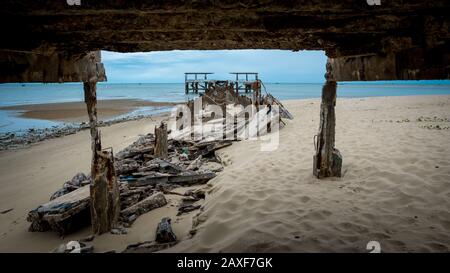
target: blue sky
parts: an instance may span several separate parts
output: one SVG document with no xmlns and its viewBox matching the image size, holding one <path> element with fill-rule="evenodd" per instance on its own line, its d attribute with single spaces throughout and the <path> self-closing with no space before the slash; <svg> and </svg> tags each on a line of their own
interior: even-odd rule
<svg viewBox="0 0 450 273">
<path fill-rule="evenodd" d="M 320 83 L 324 81 L 326 57 L 323 51 L 300 51 L 296 52 L 281 50 L 222 50 L 184 51 L 169 51 L 138 53 L 119 53 L 102 51 L 102 61 L 105 66 L 109 83 L 178 83 L 184 81 L 184 72 L 216 72 L 209 78 L 218 79 L 232 79 L 228 72 L 260 72 L 260 77 L 264 82 L 313 83 Z"/>
</svg>

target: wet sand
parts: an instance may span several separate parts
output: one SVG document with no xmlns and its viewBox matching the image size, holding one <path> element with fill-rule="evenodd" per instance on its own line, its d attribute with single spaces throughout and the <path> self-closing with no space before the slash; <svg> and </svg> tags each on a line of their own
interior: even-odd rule
<svg viewBox="0 0 450 273">
<path fill-rule="evenodd" d="M 380 241 L 382 252 L 450 252 L 450 128 L 450 96 L 412 96 L 408 97 L 387 97 L 337 100 L 336 146 L 343 156 L 343 177 L 318 180 L 312 175 L 313 138 L 319 126 L 320 99 L 284 101 L 285 105 L 295 117 L 280 132 L 280 145 L 276 151 L 266 152 L 260 150 L 261 141 L 241 141 L 219 151 L 220 156 L 226 164 L 224 170 L 208 183 L 209 189 L 201 210 L 176 219 L 177 196 L 167 196 L 170 201 L 168 205 L 150 212 L 138 218 L 127 235 L 106 234 L 96 237 L 92 243 L 98 252 L 112 250 L 121 251 L 129 244 L 154 239 L 157 222 L 164 216 L 172 216 L 174 229 L 181 242 L 167 251 L 210 252 L 367 252 L 366 245 L 370 240 Z M 62 239 L 55 232 L 33 233 L 27 231 L 26 215 L 28 211 L 47 201 L 52 193 L 79 171 L 89 172 L 90 146 L 88 131 L 84 131 L 67 137 L 46 141 L 26 149 L 0 152 L 0 211 L 14 209 L 0 216 L 0 252 L 49 252 L 59 244 L 90 235 L 89 227 Z M 141 134 L 152 132 L 157 121 L 146 119 L 116 124 L 102 129 L 104 146 L 111 146 L 117 151 L 132 143 Z M 193 227 L 198 232 L 189 240 L 188 232 Z"/>
<path fill-rule="evenodd" d="M 78 102 L 53 103 L 43 104 L 23 105 L 3 107 L 0 110 L 11 110 L 18 111 L 20 117 L 34 119 L 40 119 L 56 121 L 73 122 L 87 122 L 88 120 L 86 106 L 84 102 Z M 172 106 L 176 103 L 164 102 L 157 102 L 138 100 L 118 99 L 116 100 L 99 100 L 97 106 L 98 116 L 99 120 L 104 120 L 125 114 L 142 107 L 150 106 L 155 107 Z"/>
</svg>

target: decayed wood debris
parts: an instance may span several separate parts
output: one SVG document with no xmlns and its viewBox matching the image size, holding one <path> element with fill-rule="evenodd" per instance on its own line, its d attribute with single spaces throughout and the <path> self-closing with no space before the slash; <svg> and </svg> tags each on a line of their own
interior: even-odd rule
<svg viewBox="0 0 450 273">
<path fill-rule="evenodd" d="M 70 180 L 64 183 L 62 188 L 54 193 L 50 198 L 50 200 L 52 200 L 56 198 L 66 194 L 79 188 L 83 186 L 91 184 L 90 183 L 90 178 L 83 173 L 78 173 Z"/>
<path fill-rule="evenodd" d="M 117 153 L 114 159 L 114 168 L 119 187 L 120 209 L 118 226 L 129 227 L 141 214 L 168 204 L 164 194 L 178 194 L 171 190 L 178 187 L 205 183 L 216 176 L 216 172 L 223 170 L 220 158 L 216 157 L 216 151 L 232 144 L 232 140 L 225 140 L 218 134 L 214 132 L 203 132 L 203 137 L 199 139 L 193 138 L 191 132 L 187 135 L 173 134 L 163 125 L 155 130 L 161 140 L 162 146 L 155 149 L 156 142 L 155 135 L 150 133 L 141 137 L 135 142 L 123 150 Z M 89 186 L 91 179 L 83 174 L 78 174 L 72 179 L 63 184 L 63 188 L 52 194 L 51 201 L 29 212 L 27 220 L 31 222 L 30 231 L 38 231 L 55 230 L 65 234 L 79 227 L 90 223 L 90 203 Z M 232 89 L 228 85 L 216 87 L 208 91 L 209 99 L 207 103 L 214 103 L 220 97 L 223 102 L 222 106 L 229 102 L 236 103 L 244 102 L 244 104 L 255 103 L 252 99 L 234 94 Z M 200 205 L 195 202 L 205 198 L 205 192 L 200 190 L 186 192 L 179 207 L 179 215 L 199 209 Z M 271 105 L 276 104 L 280 106 L 279 113 L 271 119 L 292 118 L 292 116 L 277 99 L 269 94 L 265 97 L 258 96 L 256 105 Z M 235 131 L 235 140 L 246 139 L 264 133 L 261 127 L 252 135 L 242 136 L 236 135 L 236 131 L 242 126 L 260 122 L 261 117 L 267 114 L 267 109 L 262 109 L 244 124 L 236 125 L 231 130 Z M 168 246 L 149 242 L 144 242 L 143 246 L 134 246 L 127 250 L 131 252 L 138 248 L 150 250 L 155 250 Z M 220 124 L 226 124 L 219 118 L 208 121 Z M 162 147 L 162 152 L 154 153 Z M 118 234 L 127 233 L 122 231 Z"/>
<path fill-rule="evenodd" d="M 42 205 L 35 209 L 29 212 L 27 220 L 32 223 L 29 229 L 31 231 L 46 231 L 51 229 L 57 231 L 61 234 L 65 234 L 91 222 L 90 221 L 90 192 L 89 185 L 87 185 L 54 199 L 47 203 Z"/>
<path fill-rule="evenodd" d="M 167 143 L 168 147 L 168 159 L 155 158 L 154 151 L 155 138 L 152 133 L 141 137 L 134 143 L 117 154 L 114 161 L 116 176 L 119 182 L 120 201 L 121 205 L 119 219 L 119 224 L 128 227 L 142 214 L 167 204 L 163 193 L 177 187 L 205 183 L 216 176 L 215 172 L 222 170 L 222 166 L 215 156 L 215 151 L 224 147 L 231 145 L 231 141 L 216 141 L 200 142 L 169 139 Z M 50 201 L 29 212 L 28 221 L 31 222 L 30 231 L 42 231 L 53 230 L 58 231 L 61 235 L 69 233 L 77 228 L 89 225 L 90 221 L 90 198 L 89 191 L 90 177 L 80 173 L 69 181 L 65 182 L 62 188 L 53 194 Z M 190 209 L 185 207 L 185 212 Z"/>
<path fill-rule="evenodd" d="M 161 207 L 167 204 L 166 198 L 165 198 L 163 193 L 159 192 L 158 192 L 140 201 L 121 211 L 121 217 L 125 218 L 126 220 L 124 221 L 129 221 L 130 217 L 134 217 L 134 218 L 151 210 Z"/>
</svg>

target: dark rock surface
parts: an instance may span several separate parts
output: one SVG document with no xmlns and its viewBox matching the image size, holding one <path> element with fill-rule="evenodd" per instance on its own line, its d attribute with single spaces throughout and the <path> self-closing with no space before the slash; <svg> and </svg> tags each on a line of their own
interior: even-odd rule
<svg viewBox="0 0 450 273">
<path fill-rule="evenodd" d="M 251 0 L 229 1 L 111 1 L 81 1 L 81 6 L 71 6 L 65 1 L 4 0 L 0 14 L 3 36 L 0 42 L 0 82 L 44 81 L 48 82 L 79 81 L 83 78 L 78 68 L 83 66 L 80 58 L 90 51 L 105 50 L 121 52 L 133 52 L 182 49 L 252 49 L 325 50 L 328 57 L 335 58 L 354 56 L 378 56 L 371 59 L 342 60 L 345 66 L 353 64 L 362 70 L 349 69 L 348 73 L 340 69 L 344 76 L 336 76 L 334 80 L 373 80 L 392 79 L 449 78 L 450 2 L 445 0 L 380 1 L 382 5 L 371 5 L 374 1 L 311 0 L 287 1 L 261 1 Z M 383 67 L 388 62 L 387 71 L 379 71 L 372 75 L 366 75 L 373 66 Z M 397 64 L 400 68 L 392 71 Z"/>
</svg>

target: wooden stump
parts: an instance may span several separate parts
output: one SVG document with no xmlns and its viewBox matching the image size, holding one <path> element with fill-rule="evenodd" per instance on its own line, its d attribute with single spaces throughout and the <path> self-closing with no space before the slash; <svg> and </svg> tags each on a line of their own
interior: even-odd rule
<svg viewBox="0 0 450 273">
<path fill-rule="evenodd" d="M 85 101 L 89 118 L 91 139 L 92 158 L 91 167 L 91 177 L 92 181 L 90 187 L 91 211 L 91 223 L 94 234 L 101 234 L 108 231 L 117 223 L 120 211 L 120 205 L 119 192 L 114 169 L 113 155 L 112 151 L 101 151 L 101 142 L 100 133 L 97 127 L 97 109 L 96 86 L 97 78 L 96 71 L 96 64 L 93 58 L 91 65 L 87 67 L 87 73 L 88 77 L 84 83 L 84 89 Z"/>
<path fill-rule="evenodd" d="M 322 100 L 320 114 L 320 124 L 316 142 L 316 153 L 313 158 L 313 173 L 317 178 L 330 177 L 340 177 L 341 175 L 342 157 L 339 151 L 335 147 L 335 114 L 336 92 L 337 85 L 335 81 L 331 81 L 327 80 L 322 89 Z"/>
<path fill-rule="evenodd" d="M 167 125 L 163 122 L 162 121 L 160 127 L 155 127 L 155 144 L 154 153 L 155 157 L 164 159 L 168 157 L 168 140 Z"/>
<path fill-rule="evenodd" d="M 91 217 L 93 232 L 95 234 L 101 234 L 110 231 L 116 224 L 119 218 L 120 210 L 120 194 L 116 178 L 114 167 L 113 151 L 96 151 L 95 164 L 93 165 L 92 178 L 93 182 L 90 187 L 91 203 Z"/>
</svg>

